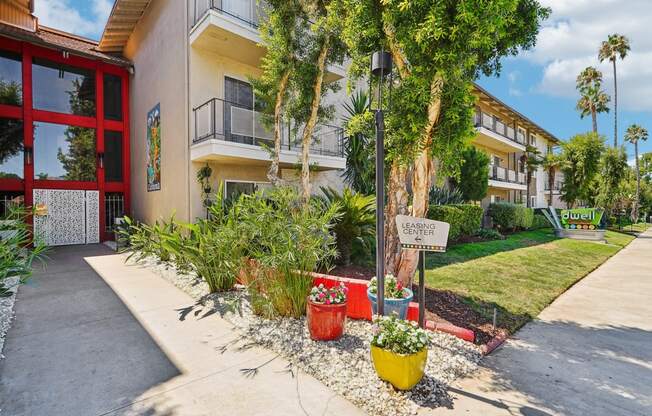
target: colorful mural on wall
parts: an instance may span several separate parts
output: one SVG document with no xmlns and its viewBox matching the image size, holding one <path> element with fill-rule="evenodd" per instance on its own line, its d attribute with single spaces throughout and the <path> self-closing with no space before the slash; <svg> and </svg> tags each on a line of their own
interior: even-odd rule
<svg viewBox="0 0 652 416">
<path fill-rule="evenodd" d="M 161 189 L 161 135 L 160 102 L 148 113 L 147 120 L 147 191 L 157 191 Z"/>
</svg>

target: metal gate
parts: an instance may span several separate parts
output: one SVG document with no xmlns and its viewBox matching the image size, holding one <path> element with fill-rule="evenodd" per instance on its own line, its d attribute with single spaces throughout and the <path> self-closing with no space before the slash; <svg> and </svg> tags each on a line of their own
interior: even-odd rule
<svg viewBox="0 0 652 416">
<path fill-rule="evenodd" d="M 33 194 L 36 211 L 34 218 L 34 231 L 36 236 L 44 241 L 46 245 L 51 246 L 99 243 L 99 191 L 69 190 L 34 189 Z"/>
</svg>

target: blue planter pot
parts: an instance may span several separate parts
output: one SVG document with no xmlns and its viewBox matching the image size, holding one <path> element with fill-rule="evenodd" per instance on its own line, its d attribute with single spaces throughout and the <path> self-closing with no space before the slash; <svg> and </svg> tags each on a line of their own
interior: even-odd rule
<svg viewBox="0 0 652 416">
<path fill-rule="evenodd" d="M 385 298 L 384 303 L 384 311 L 385 315 L 390 316 L 393 312 L 397 314 L 399 318 L 405 320 L 407 316 L 408 307 L 413 298 L 413 292 L 407 288 L 402 289 L 407 292 L 408 296 L 402 299 Z M 367 293 L 368 299 L 370 300 L 372 309 L 372 315 L 377 315 L 377 299 L 376 295 L 371 293 L 368 288 Z"/>
</svg>

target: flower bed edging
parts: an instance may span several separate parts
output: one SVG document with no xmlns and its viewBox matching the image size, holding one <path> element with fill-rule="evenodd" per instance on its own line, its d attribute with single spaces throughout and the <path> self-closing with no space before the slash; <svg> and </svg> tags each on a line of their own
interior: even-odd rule
<svg viewBox="0 0 652 416">
<path fill-rule="evenodd" d="M 371 304 L 367 296 L 368 281 L 366 280 L 342 277 L 318 273 L 312 273 L 313 277 L 313 285 L 323 284 L 327 287 L 331 287 L 337 285 L 342 281 L 349 289 L 348 298 L 347 317 L 354 319 L 358 319 L 371 320 Z M 469 342 L 475 342 L 475 335 L 474 331 L 456 326 L 451 324 L 436 323 L 427 319 L 425 327 L 431 330 L 447 333 Z M 417 302 L 411 302 L 408 308 L 407 319 L 413 321 L 418 321 L 419 310 Z"/>
<path fill-rule="evenodd" d="M 491 339 L 487 344 L 482 346 L 482 356 L 486 356 L 490 354 L 504 343 L 508 337 L 508 333 L 502 332 Z"/>
</svg>

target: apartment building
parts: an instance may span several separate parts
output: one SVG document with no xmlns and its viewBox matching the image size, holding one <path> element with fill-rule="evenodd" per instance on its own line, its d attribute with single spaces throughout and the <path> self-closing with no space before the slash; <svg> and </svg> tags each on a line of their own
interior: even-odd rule
<svg viewBox="0 0 652 416">
<path fill-rule="evenodd" d="M 268 147 L 273 147 L 273 131 L 264 123 L 249 80 L 261 75 L 260 62 L 265 52 L 258 29 L 261 11 L 255 0 L 165 0 L 151 1 L 117 0 L 99 44 L 99 50 L 122 55 L 133 63 L 131 103 L 132 157 L 131 170 L 134 196 L 132 208 L 135 217 L 148 222 L 176 213 L 177 218 L 188 221 L 205 215 L 201 187 L 196 179 L 197 171 L 208 164 L 213 172 L 210 182 L 214 190 L 223 185 L 226 195 L 252 191 L 269 185 L 267 175 L 270 158 Z M 345 167 L 343 144 L 344 134 L 340 117 L 336 116 L 328 125 L 317 125 L 310 150 L 310 162 L 314 169 L 311 178 L 316 191 L 321 185 L 342 188 L 341 170 Z M 280 158 L 282 178 L 289 182 L 296 180 L 301 150 L 296 126 L 290 121 L 284 128 Z M 160 125 L 159 154 L 151 156 L 151 133 L 146 124 L 152 111 L 157 111 Z M 328 67 L 326 81 L 344 83 L 346 71 L 342 66 Z M 160 157 L 159 167 L 153 184 L 149 167 L 152 157 Z M 343 103 L 347 96 L 342 92 L 327 98 L 331 103 Z"/>
<path fill-rule="evenodd" d="M 524 157 L 528 145 L 536 148 L 542 156 L 552 152 L 560 141 L 553 135 L 476 84 L 475 90 L 478 100 L 474 121 L 478 133 L 473 143 L 478 148 L 484 151 L 490 158 L 488 196 L 480 203 L 486 208 L 490 203 L 502 201 L 527 205 L 534 208 L 543 208 L 549 206 L 548 182 L 546 173 L 541 166 L 533 174 L 528 193 L 527 174 Z M 562 175 L 558 174 L 555 184 L 557 198 L 553 197 L 553 206 L 560 207 L 559 190 L 563 181 Z M 527 199 L 529 193 L 530 197 L 529 205 Z"/>
<path fill-rule="evenodd" d="M 17 200 L 41 206 L 43 215 L 35 216 L 34 228 L 50 245 L 98 242 L 113 238 L 115 218 L 127 213 L 147 224 L 174 214 L 178 220 L 191 221 L 206 214 L 196 173 L 206 165 L 212 168 L 211 184 L 214 190 L 221 185 L 228 196 L 269 186 L 267 174 L 273 137 L 255 100 L 250 80 L 261 74 L 260 63 L 265 52 L 258 29 L 262 13 L 255 0 L 117 0 L 99 42 L 41 26 L 33 15 L 34 0 L 0 2 L 0 116 L 3 144 L 11 144 L 0 150 L 0 209 Z M 473 144 L 490 155 L 489 194 L 482 203 L 486 208 L 492 201 L 526 202 L 526 173 L 522 158 L 528 142 L 543 153 L 550 152 L 559 141 L 551 134 L 477 85 L 478 104 L 475 118 L 478 134 Z M 310 150 L 313 189 L 318 192 L 320 186 L 345 187 L 341 174 L 346 164 L 343 147 L 342 104 L 348 100 L 344 89 L 326 98 L 338 110 L 332 121 L 316 128 Z M 301 152 L 296 126 L 290 121 L 284 128 L 280 158 L 282 179 L 295 182 Z M 539 168 L 530 186 L 531 207 L 548 206 L 545 172 Z M 342 66 L 328 67 L 326 81 L 344 85 L 346 72 Z M 561 177 L 555 181 L 553 204 L 557 204 Z"/>
</svg>

